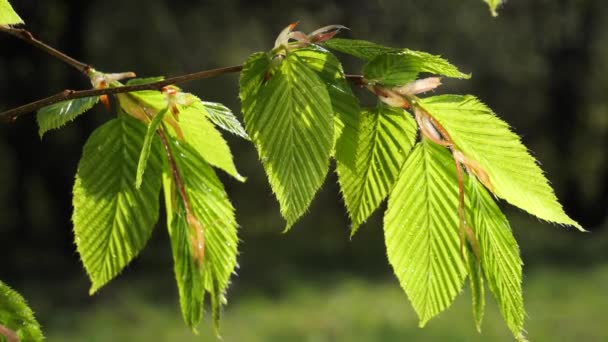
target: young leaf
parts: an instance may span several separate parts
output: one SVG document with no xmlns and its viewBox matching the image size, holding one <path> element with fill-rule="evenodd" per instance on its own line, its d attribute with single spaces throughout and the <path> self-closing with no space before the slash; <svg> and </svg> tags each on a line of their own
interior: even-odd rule
<svg viewBox="0 0 608 342">
<path fill-rule="evenodd" d="M 466 269 L 459 252 L 458 188 L 454 161 L 447 149 L 424 139 L 414 149 L 407 159 L 396 184 L 389 197 L 388 206 L 384 219 L 385 239 L 389 261 L 395 273 L 419 317 L 421 328 L 432 318 L 448 307 L 462 288 L 466 274 Z"/>
<path fill-rule="evenodd" d="M 41 138 L 47 131 L 59 128 L 89 110 L 99 101 L 99 97 L 85 97 L 61 102 L 41 108 L 37 113 L 37 121 L 39 128 L 39 134 Z"/>
<path fill-rule="evenodd" d="M 523 333 L 523 326 L 525 313 L 522 295 L 522 261 L 519 253 L 519 249 L 508 222 L 487 190 L 473 177 L 469 177 L 466 195 L 469 205 L 467 212 L 471 214 L 469 220 L 472 224 L 472 228 L 479 243 L 481 264 L 489 287 L 496 299 L 500 310 L 511 331 L 518 340 L 525 340 Z"/>
<path fill-rule="evenodd" d="M 270 73 L 268 57 L 264 54 L 254 54 L 247 61 L 241 75 L 241 98 L 246 128 L 256 147 L 269 179 L 272 190 L 276 195 L 280 204 L 281 212 L 287 221 L 286 230 L 291 227 L 309 206 L 315 194 L 322 184 L 328 170 L 330 153 L 333 147 L 334 119 L 332 104 L 325 85 L 314 70 L 310 68 L 297 53 L 289 53 Z"/>
<path fill-rule="evenodd" d="M 39 324 L 35 318 L 34 314 L 22 296 L 0 280 L 0 340 L 3 340 L 3 336 L 8 337 L 5 335 L 15 334 L 18 339 L 23 342 L 42 341 L 44 338 Z"/>
<path fill-rule="evenodd" d="M 18 14 L 14 10 L 10 3 L 6 0 L 0 0 L 0 25 L 11 25 L 24 24 L 24 22 Z"/>
<path fill-rule="evenodd" d="M 498 17 L 497 8 L 505 1 L 503 0 L 484 0 L 488 5 L 490 9 L 492 16 L 496 17 L 497 15 Z"/>
<path fill-rule="evenodd" d="M 185 190 L 193 212 L 204 228 L 205 244 L 204 264 L 198 270 L 189 240 L 187 240 L 187 230 L 184 237 L 184 223 L 179 223 L 186 217 L 175 208 L 182 200 L 177 192 L 176 185 L 170 186 L 170 171 L 166 172 L 164 187 L 166 204 L 173 249 L 176 279 L 180 294 L 180 303 L 184 317 L 189 326 L 194 327 L 200 319 L 199 312 L 202 316 L 202 293 L 198 290 L 202 287 L 213 296 L 223 296 L 229 284 L 230 278 L 236 267 L 237 245 L 237 225 L 234 214 L 234 210 L 220 181 L 213 170 L 194 148 L 187 143 L 178 142 L 174 137 L 169 137 L 171 149 L 174 156 L 177 169 L 183 180 Z M 222 301 L 212 300 L 213 310 L 218 312 Z"/>
<path fill-rule="evenodd" d="M 164 76 L 156 76 L 158 77 L 138 78 L 134 78 L 127 81 L 126 84 L 127 86 L 138 85 L 153 83 L 158 82 L 164 80 Z"/>
<path fill-rule="evenodd" d="M 495 194 L 512 204 L 542 219 L 553 222 L 571 225 L 583 230 L 579 224 L 566 215 L 542 171 L 516 134 L 511 131 L 507 123 L 498 118 L 488 107 L 473 96 L 442 95 L 423 99 L 422 104 L 445 128 L 449 133 L 453 141 L 464 154 L 479 163 L 488 175 Z"/>
<path fill-rule="evenodd" d="M 387 86 L 391 86 L 404 85 L 416 79 L 419 73 L 424 72 L 455 78 L 470 78 L 470 76 L 461 72 L 446 60 L 438 56 L 422 52 L 405 49 L 397 53 L 390 53 L 379 55 L 365 65 L 363 71 L 365 78 L 369 80 L 376 81 Z"/>
<path fill-rule="evenodd" d="M 347 209 L 352 222 L 351 235 L 356 232 L 360 224 L 366 220 L 387 196 L 397 179 L 402 166 L 414 144 L 417 134 L 417 127 L 413 118 L 403 110 L 381 105 L 375 109 L 363 111 L 360 115 L 360 125 L 355 137 L 344 137 L 344 139 L 356 141 L 356 160 L 355 167 L 351 168 L 337 159 L 337 169 L 339 181 Z M 351 130 L 346 130 L 344 135 L 352 134 Z"/>
<path fill-rule="evenodd" d="M 164 116 L 169 109 L 167 106 L 166 108 L 157 113 L 152 120 L 148 126 L 139 158 L 137 166 L 135 185 L 138 190 L 140 188 L 143 180 L 143 176 L 151 150 L 153 141 L 156 136 L 157 129 L 161 123 Z"/>
<path fill-rule="evenodd" d="M 79 163 L 73 193 L 73 220 L 77 248 L 85 268 L 92 282 L 91 293 L 95 292 L 120 272 L 143 248 L 150 236 L 158 217 L 159 205 L 158 196 L 160 189 L 162 167 L 158 142 L 152 144 L 152 151 L 147 165 L 148 177 L 139 190 L 135 186 L 135 179 L 139 154 L 139 148 L 143 143 L 146 130 L 144 125 L 126 114 L 121 114 L 118 118 L 112 120 L 95 130 L 85 145 L 82 157 Z"/>
<path fill-rule="evenodd" d="M 241 176 L 237 170 L 229 147 L 227 143 L 220 133 L 207 118 L 207 112 L 201 101 L 197 101 L 190 106 L 180 109 L 179 118 L 179 124 L 183 132 L 184 140 L 190 144 L 208 163 L 221 169 L 241 182 L 245 182 L 245 177 Z"/>
<path fill-rule="evenodd" d="M 380 55 L 388 53 L 397 53 L 401 50 L 395 48 L 387 47 L 374 43 L 368 41 L 337 38 L 333 38 L 321 44 L 324 46 L 332 50 L 334 50 L 354 56 L 367 61 L 371 60 Z"/>
<path fill-rule="evenodd" d="M 207 116 L 215 125 L 231 133 L 241 137 L 250 141 L 249 137 L 239 121 L 229 108 L 220 103 L 202 101 L 202 104 L 206 110 Z"/>
<path fill-rule="evenodd" d="M 342 66 L 337 58 L 326 50 L 317 46 L 312 46 L 305 49 L 300 49 L 293 52 L 305 62 L 316 73 L 326 85 L 335 116 L 334 135 L 334 147 L 343 146 L 344 144 L 337 144 L 338 140 L 342 139 L 342 130 L 354 127 L 353 122 L 357 120 L 360 110 L 359 102 L 353 93 L 344 75 Z M 336 151 L 337 155 L 343 151 Z"/>
</svg>

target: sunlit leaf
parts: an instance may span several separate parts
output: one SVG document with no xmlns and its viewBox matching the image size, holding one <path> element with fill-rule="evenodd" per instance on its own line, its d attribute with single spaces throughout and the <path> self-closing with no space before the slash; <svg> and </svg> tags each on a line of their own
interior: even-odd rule
<svg viewBox="0 0 608 342">
<path fill-rule="evenodd" d="M 37 121 L 39 128 L 39 134 L 41 138 L 47 131 L 61 127 L 92 108 L 99 100 L 99 97 L 85 97 L 61 102 L 41 108 L 37 113 Z"/>
<path fill-rule="evenodd" d="M 44 338 L 39 324 L 35 318 L 34 314 L 21 295 L 0 281 L 0 325 L 11 330 L 23 342 L 27 342 L 42 341 Z M 0 329 L 0 340 L 3 340 L 2 332 Z"/>
<path fill-rule="evenodd" d="M 10 3 L 6 0 L 0 0 L 0 25 L 10 25 L 23 24 L 24 22 L 18 14 L 14 10 Z"/>
<path fill-rule="evenodd" d="M 492 16 L 496 17 L 497 15 L 498 17 L 497 8 L 505 2 L 505 0 L 484 0 L 488 5 L 490 9 Z"/>
<path fill-rule="evenodd" d="M 143 143 L 137 166 L 136 178 L 135 185 L 137 189 L 139 189 L 143 180 L 143 177 L 147 163 L 152 147 L 152 145 L 158 129 L 161 123 L 164 116 L 168 112 L 168 107 L 167 107 L 156 114 L 148 126 Z"/>
<path fill-rule="evenodd" d="M 439 56 L 433 55 L 423 52 L 404 49 L 397 53 L 390 53 L 379 55 L 373 59 L 364 66 L 363 73 L 366 79 L 380 83 L 389 86 L 404 85 L 416 79 L 419 73 L 424 72 L 444 76 L 456 78 L 470 78 L 470 76 L 461 72 L 454 66 L 444 59 Z"/>
<path fill-rule="evenodd" d="M 246 128 L 257 149 L 269 179 L 271 187 L 280 204 L 281 212 L 287 221 L 286 230 L 291 227 L 309 206 L 315 194 L 322 184 L 328 171 L 330 154 L 334 140 L 334 112 L 326 86 L 314 70 L 296 53 L 290 53 L 270 71 L 270 62 L 266 54 L 254 54 L 246 61 L 241 77 L 241 89 L 240 93 Z"/>
<path fill-rule="evenodd" d="M 230 282 L 230 278 L 236 267 L 237 245 L 237 226 L 232 205 L 229 200 L 222 184 L 213 170 L 194 148 L 187 143 L 180 143 L 173 137 L 168 137 L 172 153 L 175 157 L 175 164 L 183 182 L 184 189 L 191 206 L 193 213 L 203 226 L 205 239 L 205 251 L 204 262 L 201 266 L 196 263 L 188 234 L 185 210 L 179 190 L 170 170 L 166 169 L 164 177 L 164 190 L 169 232 L 171 238 L 174 262 L 174 269 L 180 297 L 180 304 L 184 318 L 188 325 L 194 329 L 202 317 L 204 291 L 208 292 L 212 298 L 213 312 L 219 311 L 225 300 L 218 301 L 217 298 L 222 298 Z"/>
<path fill-rule="evenodd" d="M 385 239 L 389 262 L 419 317 L 421 326 L 448 307 L 462 288 L 467 272 L 459 251 L 458 189 L 454 161 L 450 154 L 445 148 L 423 139 L 414 149 L 407 159 L 396 184 L 389 197 L 388 207 L 384 219 Z"/>
<path fill-rule="evenodd" d="M 525 340 L 523 333 L 523 326 L 525 313 L 522 294 L 522 262 L 517 243 L 511 231 L 510 225 L 490 194 L 475 178 L 470 177 L 466 193 L 469 205 L 467 209 L 472 227 L 479 244 L 481 264 L 489 287 L 497 301 L 500 310 L 511 331 L 518 340 Z"/>
<path fill-rule="evenodd" d="M 396 181 L 402 166 L 414 143 L 417 135 L 417 127 L 413 118 L 402 110 L 381 105 L 375 109 L 363 111 L 359 114 L 360 122 L 359 128 L 354 137 L 343 137 L 349 141 L 356 140 L 355 165 L 351 167 L 337 158 L 337 170 L 342 193 L 352 222 L 352 235 L 356 232 L 360 224 L 367 219 L 386 197 Z M 354 134 L 349 129 L 344 134 Z"/>
<path fill-rule="evenodd" d="M 498 118 L 487 106 L 472 96 L 443 95 L 423 99 L 423 106 L 444 126 L 459 149 L 466 155 L 480 164 L 488 175 L 495 194 L 512 204 L 544 220 L 574 226 L 582 230 L 582 227 L 564 212 L 542 171 L 516 134 L 511 131 L 507 123 Z"/>
<path fill-rule="evenodd" d="M 231 133 L 241 137 L 245 139 L 249 140 L 249 137 L 239 121 L 229 108 L 220 103 L 209 102 L 203 101 L 202 103 L 207 113 L 207 117 L 217 126 Z"/>
<path fill-rule="evenodd" d="M 140 189 L 136 189 L 135 180 L 140 147 L 143 143 L 146 130 L 145 126 L 130 116 L 121 114 L 118 118 L 112 120 L 95 130 L 86 143 L 78 167 L 73 193 L 73 202 L 74 210 L 72 218 L 78 251 L 85 268 L 92 282 L 91 293 L 93 293 L 119 273 L 142 249 L 146 243 L 158 218 L 161 175 L 160 145 L 157 140 L 153 145 L 147 167 L 147 177 Z"/>
<path fill-rule="evenodd" d="M 330 49 L 345 53 L 367 61 L 371 60 L 380 55 L 388 53 L 395 53 L 399 52 L 399 49 L 384 46 L 374 43 L 368 41 L 360 40 L 336 38 L 333 38 L 321 44 Z"/>
</svg>

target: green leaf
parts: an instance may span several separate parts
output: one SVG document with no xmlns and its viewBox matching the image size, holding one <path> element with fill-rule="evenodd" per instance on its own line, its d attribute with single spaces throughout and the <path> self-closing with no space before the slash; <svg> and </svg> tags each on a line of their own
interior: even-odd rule
<svg viewBox="0 0 608 342">
<path fill-rule="evenodd" d="M 334 114 L 327 88 L 315 71 L 296 53 L 290 53 L 268 74 L 270 63 L 266 54 L 254 54 L 246 61 L 241 77 L 241 89 L 240 93 L 246 128 L 256 147 L 269 179 L 271 187 L 278 199 L 283 217 L 287 220 L 286 230 L 291 227 L 309 206 L 315 194 L 322 184 L 328 171 L 330 154 L 334 140 Z M 269 76 L 268 80 L 264 82 L 265 76 Z"/>
<path fill-rule="evenodd" d="M 44 338 L 39 324 L 35 318 L 34 314 L 22 296 L 0 280 L 0 325 L 11 330 L 23 342 L 42 341 Z M 4 340 L 2 334 L 2 330 L 0 330 L 0 340 Z"/>
<path fill-rule="evenodd" d="M 59 128 L 89 110 L 99 101 L 99 97 L 86 97 L 57 103 L 52 105 L 41 108 L 37 113 L 37 120 L 39 128 L 39 134 L 41 138 L 47 131 Z"/>
<path fill-rule="evenodd" d="M 137 166 L 135 186 L 138 190 L 140 188 L 143 180 L 143 176 L 151 150 L 153 141 L 156 136 L 156 132 L 158 128 L 161 123 L 164 116 L 167 112 L 169 108 L 167 107 L 155 115 L 152 120 L 148 126 L 143 143 Z"/>
<path fill-rule="evenodd" d="M 334 136 L 334 145 L 339 148 L 346 145 L 342 144 L 336 145 L 338 140 L 342 139 L 342 131 L 345 129 L 351 129 L 356 127 L 356 123 L 360 110 L 358 99 L 354 95 L 345 77 L 342 66 L 337 58 L 332 54 L 326 50 L 320 47 L 311 46 L 310 48 L 296 50 L 294 53 L 299 57 L 313 70 L 314 70 L 325 84 L 327 88 L 333 110 L 335 115 Z M 336 151 L 336 154 L 346 154 L 342 151 Z"/>
<path fill-rule="evenodd" d="M 208 163 L 221 169 L 238 180 L 243 182 L 247 179 L 240 175 L 235 166 L 229 146 L 221 134 L 207 118 L 207 112 L 201 101 L 197 101 L 189 107 L 181 107 L 179 115 L 179 123 L 184 135 L 184 140 L 190 144 Z"/>
<path fill-rule="evenodd" d="M 405 49 L 398 53 L 389 53 L 377 56 L 363 67 L 363 71 L 365 78 L 369 80 L 378 82 L 384 85 L 389 86 L 404 85 L 416 79 L 419 73 L 425 72 L 448 77 L 469 79 L 471 76 L 461 72 L 446 60 L 438 56 L 422 52 Z"/>
<path fill-rule="evenodd" d="M 468 247 L 466 251 L 467 257 L 467 268 L 471 292 L 473 311 L 473 315 L 477 331 L 481 333 L 481 329 L 485 308 L 485 297 L 482 265 L 477 259 L 470 247 Z"/>
<path fill-rule="evenodd" d="M 79 163 L 73 193 L 73 220 L 77 248 L 87 272 L 92 282 L 91 293 L 95 292 L 120 272 L 144 247 L 158 218 L 159 204 L 158 198 L 161 182 L 161 173 L 160 144 L 153 143 L 147 169 L 148 177 L 139 190 L 135 188 L 135 179 L 139 154 L 139 148 L 143 143 L 146 130 L 145 126 L 133 118 L 122 113 L 118 118 L 112 120 L 95 130 L 85 145 L 82 157 Z"/>
<path fill-rule="evenodd" d="M 169 136 L 172 154 L 176 156 L 175 161 L 194 215 L 204 227 L 205 245 L 204 263 L 201 268 L 195 263 L 186 223 L 181 197 L 169 170 L 165 170 L 164 183 L 165 202 L 167 206 L 168 227 L 172 243 L 174 262 L 174 269 L 180 295 L 180 304 L 185 321 L 192 329 L 199 322 L 202 315 L 204 288 L 212 297 L 212 310 L 219 313 L 219 306 L 225 303 L 224 295 L 237 264 L 236 260 L 238 239 L 237 234 L 237 226 L 232 205 L 229 200 L 222 184 L 213 170 L 194 148 L 187 143 L 178 142 L 175 137 Z"/>
<path fill-rule="evenodd" d="M 466 268 L 459 252 L 458 190 L 454 160 L 446 149 L 424 139 L 414 149 L 407 159 L 396 184 L 389 197 L 388 206 L 384 219 L 385 239 L 389 261 L 395 273 L 419 317 L 421 328 L 432 318 L 448 307 L 462 288 L 466 274 Z"/>
<path fill-rule="evenodd" d="M 522 294 L 522 261 L 519 253 L 519 249 L 508 222 L 490 194 L 474 177 L 469 177 L 466 195 L 469 200 L 467 210 L 472 227 L 479 244 L 481 264 L 489 287 L 497 301 L 500 310 L 511 331 L 518 340 L 525 340 L 523 333 L 523 326 L 525 313 Z"/>
<path fill-rule="evenodd" d="M 321 44 L 330 49 L 345 53 L 367 61 L 371 60 L 380 55 L 388 53 L 394 53 L 399 52 L 399 49 L 384 46 L 374 43 L 368 41 L 337 38 L 333 38 Z"/>
<path fill-rule="evenodd" d="M 407 113 L 401 109 L 381 105 L 375 109 L 363 111 L 360 116 L 359 132 L 354 132 L 357 136 L 344 139 L 356 141 L 356 161 L 354 169 L 337 158 L 337 171 L 342 192 L 348 212 L 352 222 L 352 235 L 356 232 L 360 224 L 365 221 L 388 195 L 396 181 L 402 166 L 415 142 L 417 134 L 417 127 L 413 118 Z M 343 134 L 353 134 L 350 130 Z"/>
<path fill-rule="evenodd" d="M 10 3 L 6 0 L 0 0 L 0 25 L 9 25 L 24 24 L 24 22 L 18 14 L 14 10 Z"/>
<path fill-rule="evenodd" d="M 504 3 L 504 0 L 484 0 L 488 5 L 490 9 L 492 16 L 494 16 L 494 17 L 498 16 L 497 9 L 498 7 Z"/>
<path fill-rule="evenodd" d="M 583 230 L 579 224 L 567 216 L 563 210 L 542 171 L 516 134 L 511 131 L 507 123 L 498 118 L 487 106 L 472 96 L 445 95 L 426 98 L 422 100 L 423 107 L 444 126 L 459 149 L 467 156 L 478 162 L 488 175 L 495 194 L 512 204 L 542 219 L 553 222 L 571 225 Z"/>
<path fill-rule="evenodd" d="M 207 116 L 215 125 L 229 132 L 245 139 L 250 140 L 249 137 L 239 121 L 229 108 L 220 103 L 202 101 L 203 106 L 206 110 Z"/>
</svg>

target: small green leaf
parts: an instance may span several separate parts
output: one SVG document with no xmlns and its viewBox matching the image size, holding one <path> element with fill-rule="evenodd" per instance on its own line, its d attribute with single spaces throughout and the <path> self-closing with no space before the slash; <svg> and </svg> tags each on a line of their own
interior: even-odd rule
<svg viewBox="0 0 608 342">
<path fill-rule="evenodd" d="M 365 78 L 369 80 L 378 82 L 384 85 L 389 86 L 404 85 L 416 79 L 419 73 L 425 72 L 448 77 L 469 79 L 471 76 L 461 72 L 446 60 L 438 56 L 422 52 L 405 49 L 397 53 L 389 53 L 377 56 L 363 67 L 363 71 Z"/>
<path fill-rule="evenodd" d="M 6 0 L 0 0 L 0 25 L 11 25 L 24 24 L 24 22 L 18 14 L 14 10 L 10 3 Z"/>
<path fill-rule="evenodd" d="M 448 307 L 462 288 L 466 274 L 466 268 L 459 252 L 458 188 L 454 160 L 446 149 L 424 139 L 414 149 L 407 159 L 396 184 L 389 196 L 388 207 L 384 217 L 385 240 L 389 262 L 419 317 L 421 326 Z"/>
<path fill-rule="evenodd" d="M 243 127 L 231 110 L 222 104 L 218 103 L 202 101 L 202 104 L 206 110 L 208 118 L 217 126 L 231 133 L 241 137 L 245 139 L 250 140 L 250 139 Z"/>
<path fill-rule="evenodd" d="M 281 212 L 287 221 L 286 230 L 290 228 L 306 210 L 325 179 L 329 166 L 329 159 L 334 140 L 334 111 L 326 86 L 317 74 L 303 59 L 299 54 L 290 52 L 273 70 L 269 70 L 270 64 L 267 54 L 254 54 L 247 60 L 241 75 L 241 97 L 246 129 L 255 145 L 269 179 L 271 187 L 280 204 Z"/>
<path fill-rule="evenodd" d="M 498 16 L 497 9 L 498 7 L 504 3 L 504 0 L 484 0 L 488 5 L 490 9 L 492 16 L 494 16 L 494 17 Z"/>
<path fill-rule="evenodd" d="M 184 224 L 185 214 L 178 208 L 183 204 L 170 171 L 165 168 L 164 184 L 165 202 L 167 206 L 168 227 L 172 242 L 175 275 L 180 295 L 180 304 L 185 321 L 192 329 L 199 322 L 202 315 L 204 288 L 211 296 L 215 311 L 219 311 L 219 305 L 224 304 L 225 300 L 219 301 L 216 308 L 216 298 L 223 298 L 237 263 L 236 259 L 238 239 L 237 234 L 237 226 L 232 205 L 229 200 L 222 184 L 213 170 L 194 148 L 187 143 L 178 142 L 174 136 L 168 136 L 170 147 L 175 159 L 177 169 L 183 181 L 184 188 L 194 214 L 204 227 L 205 245 L 204 263 L 200 268 L 196 265 L 188 236 L 187 228 Z"/>
<path fill-rule="evenodd" d="M 99 101 L 99 97 L 86 97 L 57 103 L 52 105 L 41 108 L 37 113 L 37 121 L 39 128 L 39 134 L 41 138 L 47 131 L 59 128 L 89 110 Z"/>
<path fill-rule="evenodd" d="M 384 46 L 374 43 L 368 41 L 337 38 L 333 38 L 321 44 L 330 49 L 345 53 L 367 61 L 371 60 L 380 55 L 388 53 L 396 53 L 401 50 Z"/>
<path fill-rule="evenodd" d="M 135 179 L 139 154 L 139 148 L 143 143 L 146 130 L 144 125 L 135 119 L 122 113 L 118 118 L 112 120 L 95 130 L 85 145 L 82 157 L 79 163 L 73 193 L 73 220 L 77 248 L 85 268 L 92 282 L 91 293 L 95 292 L 120 272 L 144 247 L 158 218 L 159 204 L 158 196 L 161 184 L 161 172 L 162 168 L 159 143 L 153 143 L 147 169 L 149 175 L 138 191 L 135 186 Z"/>
<path fill-rule="evenodd" d="M 466 189 L 466 196 L 469 200 L 467 210 L 472 227 L 479 245 L 481 264 L 489 287 L 497 301 L 500 310 L 511 331 L 518 340 L 525 340 L 523 333 L 523 326 L 525 313 L 522 294 L 522 261 L 519 253 L 519 249 L 508 222 L 490 194 L 474 177 L 470 177 Z"/>
<path fill-rule="evenodd" d="M 381 105 L 375 109 L 363 111 L 360 115 L 360 123 L 358 132 L 354 132 L 355 137 L 343 137 L 348 141 L 356 141 L 356 147 L 355 152 L 356 160 L 354 168 L 349 167 L 348 163 L 343 163 L 337 154 L 337 169 L 340 185 L 347 209 L 352 222 L 351 234 L 354 235 L 360 224 L 365 221 L 388 195 L 397 179 L 402 166 L 415 142 L 417 134 L 417 127 L 413 118 L 403 110 Z M 353 134 L 352 130 L 346 130 L 344 135 Z"/>
<path fill-rule="evenodd" d="M 148 126 L 139 158 L 137 168 L 135 185 L 138 190 L 140 188 L 143 180 L 143 176 L 151 150 L 152 144 L 156 136 L 156 132 L 158 128 L 161 123 L 164 116 L 167 112 L 169 108 L 167 106 L 166 108 L 157 113 L 152 120 Z"/>
<path fill-rule="evenodd" d="M 181 107 L 179 115 L 179 124 L 183 132 L 184 140 L 190 144 L 208 163 L 221 169 L 238 180 L 243 182 L 247 179 L 238 173 L 230 149 L 227 143 L 221 134 L 207 118 L 207 112 L 201 101 L 197 101 L 189 107 Z"/>
<path fill-rule="evenodd" d="M 583 230 L 581 226 L 569 217 L 563 210 L 542 171 L 516 134 L 511 131 L 507 123 L 498 118 L 487 106 L 472 96 L 444 95 L 422 99 L 423 107 L 444 126 L 459 149 L 467 156 L 478 162 L 488 175 L 495 194 L 510 203 L 542 219 L 557 223 L 571 225 Z"/>
<path fill-rule="evenodd" d="M 0 325 L 4 326 L 16 334 L 20 341 L 25 342 L 42 341 L 44 338 L 39 324 L 35 318 L 34 314 L 21 295 L 0 281 Z M 2 334 L 0 329 L 0 340 L 4 340 Z"/>
</svg>

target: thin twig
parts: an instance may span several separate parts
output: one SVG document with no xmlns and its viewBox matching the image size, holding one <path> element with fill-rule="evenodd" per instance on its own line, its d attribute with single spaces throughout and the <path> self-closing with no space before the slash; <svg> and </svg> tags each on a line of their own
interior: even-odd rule
<svg viewBox="0 0 608 342">
<path fill-rule="evenodd" d="M 52 47 L 35 38 L 29 31 L 24 29 L 14 28 L 8 26 L 4 26 L 0 25 L 0 31 L 10 34 L 30 44 L 69 65 L 85 75 L 88 75 L 88 73 L 91 68 L 88 64 L 79 61 Z"/>
<path fill-rule="evenodd" d="M 177 76 L 160 81 L 151 83 L 127 86 L 98 89 L 91 89 L 75 91 L 76 90 L 65 90 L 55 95 L 0 113 L 0 122 L 13 122 L 20 116 L 32 112 L 34 112 L 43 107 L 64 101 L 80 98 L 131 92 L 135 91 L 150 90 L 159 90 L 166 86 L 201 79 L 210 78 L 229 73 L 238 72 L 242 70 L 242 65 L 207 70 L 189 74 Z"/>
<path fill-rule="evenodd" d="M 182 75 L 151 83 L 127 86 L 115 87 L 99 89 L 75 90 L 65 90 L 58 94 L 0 113 L 0 122 L 13 122 L 22 115 L 36 111 L 43 107 L 51 105 L 59 102 L 81 98 L 132 92 L 146 90 L 159 90 L 166 86 L 176 84 L 202 79 L 211 78 L 230 73 L 240 72 L 244 66 L 241 65 L 213 69 Z M 360 75 L 345 75 L 347 79 L 352 80 L 355 84 L 359 84 L 364 77 Z"/>
</svg>

